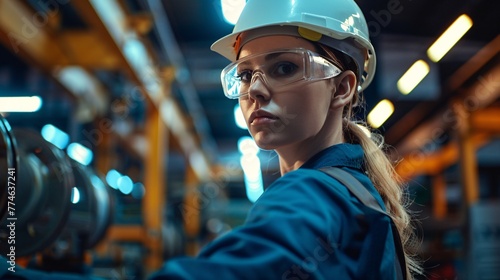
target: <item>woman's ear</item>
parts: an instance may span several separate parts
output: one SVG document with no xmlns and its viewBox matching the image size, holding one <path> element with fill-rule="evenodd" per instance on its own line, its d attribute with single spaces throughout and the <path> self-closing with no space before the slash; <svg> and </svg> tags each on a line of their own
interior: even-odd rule
<svg viewBox="0 0 500 280">
<path fill-rule="evenodd" d="M 336 82 L 336 87 L 335 91 L 332 96 L 331 109 L 337 109 L 343 107 L 347 105 L 351 102 L 354 95 L 356 93 L 357 83 L 356 75 L 351 70 L 346 70 L 334 79 Z"/>
</svg>

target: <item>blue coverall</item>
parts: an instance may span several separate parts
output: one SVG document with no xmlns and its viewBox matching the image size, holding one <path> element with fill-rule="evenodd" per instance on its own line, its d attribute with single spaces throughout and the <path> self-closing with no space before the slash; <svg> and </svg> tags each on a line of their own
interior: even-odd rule
<svg viewBox="0 0 500 280">
<path fill-rule="evenodd" d="M 207 279 L 236 280 L 253 279 L 257 280 L 270 279 L 396 279 L 395 264 L 396 258 L 395 248 L 389 217 L 372 210 L 364 205 L 347 190 L 341 183 L 317 169 L 327 166 L 339 167 L 350 173 L 363 184 L 385 210 L 382 199 L 366 175 L 363 166 L 364 151 L 358 144 L 338 144 L 321 151 L 297 170 L 287 173 L 270 185 L 252 207 L 244 224 L 223 235 L 204 247 L 196 258 L 180 258 L 167 261 L 162 269 L 153 274 L 150 280 L 172 279 Z"/>
</svg>

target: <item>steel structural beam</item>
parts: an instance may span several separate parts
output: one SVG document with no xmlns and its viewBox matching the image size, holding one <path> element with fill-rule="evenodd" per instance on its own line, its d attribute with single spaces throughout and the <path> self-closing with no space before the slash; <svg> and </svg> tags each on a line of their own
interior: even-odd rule
<svg viewBox="0 0 500 280">
<path fill-rule="evenodd" d="M 417 149 L 406 154 L 396 167 L 396 170 L 401 177 L 407 181 L 416 176 L 421 175 L 436 175 L 444 171 L 444 170 L 458 161 L 460 156 L 460 145 L 455 141 L 451 141 L 450 143 L 443 146 L 438 150 L 434 152 L 429 152 Z M 469 142 L 476 150 L 489 142 L 491 138 L 500 135 L 500 107 L 489 107 L 473 113 L 470 117 L 470 136 Z M 434 141 L 439 142 L 440 138 L 435 136 Z"/>
<path fill-rule="evenodd" d="M 140 42 L 141 35 L 137 31 L 130 23 L 129 17 L 121 4 L 115 0 L 101 1 L 91 1 L 73 1 L 71 2 L 82 17 L 108 46 L 118 55 L 121 66 L 135 84 L 139 86 L 145 95 L 159 112 L 163 120 L 176 139 L 181 145 L 182 151 L 194 167 L 196 175 L 203 181 L 209 180 L 211 169 L 210 163 L 204 151 L 198 143 L 199 135 L 193 133 L 187 122 L 187 118 L 182 111 L 176 101 L 170 95 L 170 87 L 171 80 L 167 81 L 161 75 L 157 66 L 151 63 L 156 59 L 154 54 L 145 47 L 146 57 L 143 59 L 150 62 L 147 69 L 134 65 L 130 58 L 126 54 L 125 48 L 132 39 Z M 100 5 L 113 5 L 115 18 L 107 18 L 109 11 L 99 11 Z"/>
</svg>

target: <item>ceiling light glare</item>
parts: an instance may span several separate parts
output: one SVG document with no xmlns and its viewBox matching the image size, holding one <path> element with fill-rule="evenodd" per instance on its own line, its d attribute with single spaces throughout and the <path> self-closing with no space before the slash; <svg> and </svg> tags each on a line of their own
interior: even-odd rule
<svg viewBox="0 0 500 280">
<path fill-rule="evenodd" d="M 443 58 L 449 51 L 465 34 L 472 27 L 473 23 L 471 19 L 467 14 L 463 14 L 452 23 L 448 28 L 430 47 L 427 52 L 428 57 L 434 62 L 437 62 Z"/>
<path fill-rule="evenodd" d="M 384 99 L 377 104 L 368 115 L 367 117 L 367 121 L 370 126 L 374 128 L 378 128 L 392 115 L 394 111 L 394 107 L 393 103 L 386 99 Z"/>
<path fill-rule="evenodd" d="M 113 169 L 109 171 L 108 172 L 106 175 L 106 181 L 110 187 L 114 189 L 118 189 L 118 179 L 122 177 L 122 173 L 121 175 L 117 170 Z"/>
<path fill-rule="evenodd" d="M 78 143 L 71 143 L 68 147 L 67 149 L 67 153 L 69 157 L 82 164 L 83 165 L 88 166 L 91 162 L 93 158 L 93 154 L 91 150 L 82 145 Z"/>
<path fill-rule="evenodd" d="M 240 128 L 243 129 L 247 130 L 248 128 L 242 111 L 239 104 L 236 104 L 234 108 L 234 116 L 236 125 Z"/>
<path fill-rule="evenodd" d="M 46 124 L 48 125 L 43 126 L 41 132 L 42 137 L 47 141 L 51 143 L 60 149 L 65 149 L 69 142 L 69 135 L 58 128 L 51 124 Z"/>
<path fill-rule="evenodd" d="M 120 177 L 117 181 L 118 188 L 123 194 L 127 195 L 131 193 L 133 189 L 133 183 L 132 179 L 128 176 L 125 175 L 125 176 Z"/>
<path fill-rule="evenodd" d="M 233 25 L 235 25 L 243 9 L 246 4 L 246 0 L 221 0 L 221 5 L 224 18 L 227 22 Z"/>
<path fill-rule="evenodd" d="M 409 94 L 427 75 L 430 71 L 430 67 L 424 60 L 419 60 L 414 63 L 398 81 L 397 83 L 397 87 L 400 92 L 405 95 Z"/>
<path fill-rule="evenodd" d="M 0 112 L 36 112 L 41 108 L 42 104 L 42 99 L 38 96 L 31 96 L 27 97 L 0 97 Z"/>
</svg>

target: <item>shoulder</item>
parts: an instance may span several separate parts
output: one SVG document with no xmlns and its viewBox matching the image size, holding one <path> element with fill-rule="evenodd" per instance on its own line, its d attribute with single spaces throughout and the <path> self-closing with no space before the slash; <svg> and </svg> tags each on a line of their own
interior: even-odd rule
<svg viewBox="0 0 500 280">
<path fill-rule="evenodd" d="M 293 216 L 310 219 L 314 217 L 324 221 L 339 222 L 346 219 L 353 212 L 357 212 L 359 203 L 356 200 L 342 184 L 321 171 L 312 169 L 298 169 L 283 176 L 270 185 L 256 202 L 249 213 L 249 220 L 259 219 L 263 215 L 267 217 L 281 213 L 288 217 Z"/>
<path fill-rule="evenodd" d="M 314 169 L 299 169 L 286 174 L 277 180 L 266 189 L 263 196 L 280 197 L 295 197 L 304 199 L 306 198 L 316 200 L 350 200 L 351 196 L 348 190 L 338 181 L 321 171 Z"/>
</svg>

